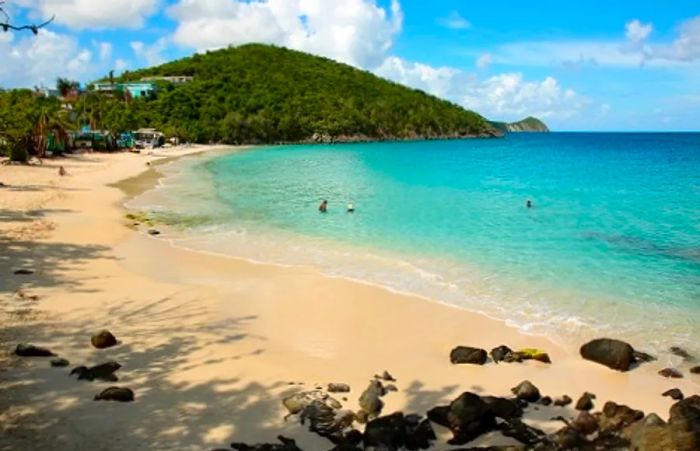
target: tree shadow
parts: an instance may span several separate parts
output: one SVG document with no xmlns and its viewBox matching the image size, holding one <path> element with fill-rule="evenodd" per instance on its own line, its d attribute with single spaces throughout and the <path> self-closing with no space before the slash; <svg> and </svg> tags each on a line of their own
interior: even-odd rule
<svg viewBox="0 0 700 451">
<path fill-rule="evenodd" d="M 42 287 L 54 287 L 58 286 L 75 291 L 86 291 L 81 287 L 84 281 L 69 278 L 64 275 L 64 271 L 75 264 L 86 263 L 95 259 L 102 259 L 113 258 L 108 254 L 109 248 L 105 246 L 95 245 L 79 245 L 67 243 L 53 243 L 18 240 L 6 240 L 0 239 L 0 294 L 11 294 L 23 286 Z M 16 269 L 31 269 L 32 274 L 15 274 Z"/>
</svg>

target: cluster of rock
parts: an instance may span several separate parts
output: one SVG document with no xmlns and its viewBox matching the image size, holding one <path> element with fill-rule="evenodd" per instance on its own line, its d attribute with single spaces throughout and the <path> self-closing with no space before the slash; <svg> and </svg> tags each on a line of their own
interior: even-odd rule
<svg viewBox="0 0 700 451">
<path fill-rule="evenodd" d="M 119 380 L 115 373 L 121 366 L 118 362 L 110 361 L 91 367 L 83 366 L 79 366 L 72 369 L 69 374 L 70 376 L 77 375 L 77 379 L 91 381 L 98 380 L 110 382 L 115 382 Z M 22 357 L 57 357 L 50 361 L 51 366 L 59 368 L 67 367 L 71 364 L 67 359 L 58 357 L 55 353 L 48 349 L 30 344 L 18 344 L 15 350 L 16 355 Z M 108 401 L 129 402 L 134 401 L 135 397 L 133 392 L 130 388 L 113 386 L 106 389 L 94 396 L 93 400 L 100 401 Z M 91 337 L 91 345 L 97 349 L 105 349 L 118 345 L 119 343 L 114 335 L 106 329 Z"/>
<path fill-rule="evenodd" d="M 526 360 L 535 360 L 544 363 L 550 364 L 551 360 L 548 354 L 544 351 L 533 348 L 527 348 L 517 351 L 515 351 L 505 345 L 501 345 L 492 349 L 490 353 L 493 362 L 520 363 Z M 454 364 L 469 364 L 484 365 L 488 360 L 488 355 L 486 350 L 479 348 L 467 346 L 457 346 L 450 352 L 450 361 Z"/>
</svg>

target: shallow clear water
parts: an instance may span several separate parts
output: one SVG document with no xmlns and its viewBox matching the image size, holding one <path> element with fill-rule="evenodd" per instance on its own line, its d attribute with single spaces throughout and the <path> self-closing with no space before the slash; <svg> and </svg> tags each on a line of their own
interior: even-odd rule
<svg viewBox="0 0 700 451">
<path fill-rule="evenodd" d="M 317 266 L 329 274 L 360 279 L 504 318 L 524 329 L 571 341 L 603 333 L 627 338 L 644 347 L 659 349 L 678 344 L 697 349 L 700 337 L 700 134 L 550 134 L 509 135 L 506 139 L 274 147 L 181 161 L 169 167 L 161 188 L 138 199 L 134 205 L 158 211 L 163 219 L 180 226 L 174 241 L 182 245 L 266 261 Z M 328 214 L 320 214 L 316 208 L 322 199 L 330 201 Z M 344 210 L 347 203 L 356 205 L 354 214 Z M 532 199 L 533 208 L 525 208 L 526 199 Z"/>
</svg>

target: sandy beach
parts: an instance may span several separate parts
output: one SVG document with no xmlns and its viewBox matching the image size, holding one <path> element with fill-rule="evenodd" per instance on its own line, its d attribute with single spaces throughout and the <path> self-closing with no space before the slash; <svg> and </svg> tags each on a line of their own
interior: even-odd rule
<svg viewBox="0 0 700 451">
<path fill-rule="evenodd" d="M 46 161 L 40 166 L 0 166 L 0 244 L 0 450 L 38 449 L 85 450 L 147 449 L 197 450 L 227 447 L 231 441 L 270 442 L 279 434 L 295 438 L 302 450 L 331 449 L 330 442 L 311 433 L 294 418 L 283 420 L 286 412 L 280 400 L 293 393 L 337 382 L 349 384 L 353 391 L 337 396 L 347 408 L 358 410 L 358 397 L 374 374 L 387 370 L 396 378 L 398 391 L 386 394 L 384 412 L 422 413 L 437 405 L 446 404 L 465 391 L 505 397 L 522 380 L 530 380 L 545 394 L 555 398 L 566 393 L 575 400 L 585 391 L 597 394 L 596 408 L 611 400 L 666 417 L 673 401 L 660 393 L 677 386 L 688 396 L 699 392 L 700 375 L 690 375 L 679 357 L 678 366 L 687 375 L 682 379 L 665 379 L 656 374 L 663 364 L 654 361 L 624 374 L 582 359 L 576 349 L 564 349 L 545 337 L 527 335 L 491 318 L 353 281 L 325 277 L 313 268 L 263 265 L 170 247 L 166 236 L 149 236 L 144 228 L 132 229 L 123 206 L 126 191 L 138 192 L 158 181 L 152 161 L 216 149 L 202 146 L 143 155 L 125 153 L 80 155 Z M 531 361 L 520 364 L 454 365 L 449 362 L 450 350 L 459 344 L 490 349 L 503 343 L 513 348 L 541 348 L 551 356 L 552 365 Z M 94 402 L 92 397 L 112 383 L 79 381 L 68 376 L 70 367 L 102 363 L 113 359 L 121 364 L 118 384 L 135 390 L 135 403 Z M 44 346 L 72 362 L 68 368 L 52 368 L 46 359 L 19 358 L 11 354 L 18 342 Z M 544 407 L 528 410 L 527 421 L 550 433 L 562 427 L 552 416 L 574 417 L 574 408 Z M 89 336 L 103 329 L 111 330 L 122 343 L 108 350 L 93 349 Z M 517 443 L 510 439 L 487 433 L 471 445 L 478 446 Z M 14 275 L 19 268 L 30 268 L 34 274 Z M 434 449 L 450 449 L 441 438 Z M 59 164 L 68 170 L 66 178 L 58 175 Z M 449 431 L 435 426 L 443 439 Z M 643 351 L 645 343 L 631 343 Z"/>
</svg>

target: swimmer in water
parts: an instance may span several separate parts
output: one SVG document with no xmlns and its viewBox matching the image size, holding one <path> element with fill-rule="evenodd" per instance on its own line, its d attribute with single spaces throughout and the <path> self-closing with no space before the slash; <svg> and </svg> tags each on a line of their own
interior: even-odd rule
<svg viewBox="0 0 700 451">
<path fill-rule="evenodd" d="M 327 207 L 328 203 L 327 200 L 323 200 L 319 207 L 319 212 L 324 213 L 328 212 L 327 211 Z"/>
<path fill-rule="evenodd" d="M 532 201 L 528 199 L 526 202 L 526 208 L 532 208 Z"/>
<path fill-rule="evenodd" d="M 355 211 L 354 205 L 351 203 L 350 202 L 347 206 L 347 212 L 351 213 Z"/>
</svg>

